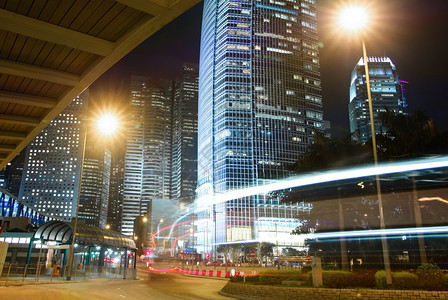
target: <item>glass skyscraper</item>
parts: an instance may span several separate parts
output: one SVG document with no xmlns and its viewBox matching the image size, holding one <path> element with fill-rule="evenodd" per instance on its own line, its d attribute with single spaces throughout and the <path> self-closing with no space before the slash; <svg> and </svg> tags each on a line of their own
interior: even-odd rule
<svg viewBox="0 0 448 300">
<path fill-rule="evenodd" d="M 232 190 L 265 183 L 288 175 L 287 166 L 295 162 L 313 139 L 313 131 L 323 129 L 323 121 L 318 40 L 316 13 L 316 4 L 314 0 L 204 0 L 201 48 L 198 116 L 198 196 L 197 205 L 210 205 L 210 219 L 216 229 L 214 242 L 219 243 L 231 241 L 257 239 L 258 232 L 253 225 L 257 215 L 256 206 L 266 200 L 262 197 L 235 200 L 226 204 L 214 205 L 213 195 Z"/>
<path fill-rule="evenodd" d="M 121 232 L 126 235 L 133 235 L 134 220 L 138 217 L 146 215 L 151 219 L 151 205 L 153 199 L 169 199 L 170 195 L 171 165 L 171 102 L 164 89 L 150 88 L 146 77 L 132 76 L 131 81 L 131 102 L 129 112 L 129 121 L 127 131 L 127 139 L 124 174 L 122 215 Z"/>
<path fill-rule="evenodd" d="M 172 180 L 171 185 L 172 191 L 171 198 L 178 199 L 180 203 L 187 204 L 192 203 L 195 197 L 195 192 L 197 184 L 197 139 L 198 117 L 197 107 L 198 101 L 198 88 L 199 76 L 198 65 L 190 64 L 184 64 L 180 77 L 175 80 L 173 88 L 173 118 L 172 122 L 173 126 L 172 135 Z"/>
<path fill-rule="evenodd" d="M 370 78 L 372 102 L 373 113 L 375 133 L 379 133 L 388 129 L 381 128 L 381 121 L 379 117 L 379 113 L 384 112 L 386 107 L 397 114 L 406 114 L 406 109 L 407 105 L 403 93 L 402 83 L 399 79 L 396 67 L 389 57 L 368 57 L 369 74 Z M 349 110 L 350 128 L 353 140 L 364 143 L 371 139 L 371 127 L 370 122 L 364 59 L 361 58 L 353 70 L 351 78 Z"/>
</svg>

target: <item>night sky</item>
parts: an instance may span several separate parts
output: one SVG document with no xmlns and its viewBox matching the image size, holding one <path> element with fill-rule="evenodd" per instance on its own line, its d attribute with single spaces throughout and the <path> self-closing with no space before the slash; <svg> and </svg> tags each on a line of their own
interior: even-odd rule
<svg viewBox="0 0 448 300">
<path fill-rule="evenodd" d="M 371 6 L 372 13 L 376 16 L 365 38 L 369 56 L 389 56 L 396 65 L 400 79 L 408 81 L 408 96 L 409 112 L 419 109 L 424 110 L 442 130 L 448 130 L 448 70 L 448 0 L 371 0 L 366 2 Z M 90 89 L 92 103 L 106 102 L 113 98 L 116 103 L 127 100 L 128 94 L 128 82 L 131 75 L 149 75 L 156 84 L 163 79 L 171 79 L 178 75 L 183 62 L 199 63 L 202 3 L 200 3 L 155 34 L 130 53 L 95 82 Z M 324 118 L 331 121 L 333 136 L 338 137 L 349 133 L 348 110 L 349 84 L 351 71 L 362 55 L 361 40 L 336 31 L 334 17 L 341 2 L 334 0 L 318 0 L 318 17 L 321 65 L 322 88 L 324 107 Z"/>
</svg>

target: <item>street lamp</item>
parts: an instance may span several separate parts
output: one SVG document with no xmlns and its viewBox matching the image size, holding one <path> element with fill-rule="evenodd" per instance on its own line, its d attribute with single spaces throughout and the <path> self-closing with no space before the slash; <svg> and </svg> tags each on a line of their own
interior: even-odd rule
<svg viewBox="0 0 448 300">
<path fill-rule="evenodd" d="M 365 68 L 366 84 L 369 108 L 369 114 L 371 134 L 374 163 L 376 168 L 378 165 L 377 146 L 375 132 L 373 111 L 368 60 L 364 36 L 365 31 L 369 21 L 369 15 L 365 7 L 354 5 L 349 5 L 340 11 L 338 22 L 341 28 L 346 31 L 349 31 L 360 34 L 362 43 L 363 57 Z M 390 259 L 387 240 L 385 235 L 382 235 L 382 242 L 383 254 L 386 276 L 386 283 L 388 287 L 392 287 L 392 278 L 390 266 Z M 380 229 L 386 229 L 384 218 L 383 205 L 379 175 L 376 175 L 376 185 L 379 209 L 380 225 Z"/>
<path fill-rule="evenodd" d="M 162 219 L 161 218 L 157 226 L 157 242 L 159 241 L 160 237 L 159 233 L 160 229 L 160 224 L 161 224 L 165 221 Z M 158 249 L 158 243 L 156 244 L 157 246 Z"/>
<path fill-rule="evenodd" d="M 86 148 L 87 134 L 88 128 L 86 123 L 85 130 L 83 140 L 83 145 L 81 158 L 80 179 L 79 178 L 78 196 L 76 210 L 73 228 L 73 237 L 69 248 L 67 260 L 67 265 L 68 269 L 67 274 L 67 280 L 71 280 L 72 267 L 73 263 L 74 255 L 74 248 L 77 232 L 77 228 L 79 211 L 79 207 L 81 195 L 81 189 L 83 173 L 84 163 Z M 101 134 L 108 136 L 112 135 L 118 127 L 118 121 L 117 117 L 109 113 L 105 113 L 98 118 L 96 122 L 96 127 Z"/>
</svg>

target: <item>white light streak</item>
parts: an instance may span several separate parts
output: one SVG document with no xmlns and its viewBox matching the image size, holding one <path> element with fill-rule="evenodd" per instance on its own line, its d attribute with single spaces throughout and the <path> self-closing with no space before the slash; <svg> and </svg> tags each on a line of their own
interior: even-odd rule
<svg viewBox="0 0 448 300">
<path fill-rule="evenodd" d="M 358 237 L 381 236 L 395 235 L 426 234 L 443 233 L 448 234 L 448 226 L 436 226 L 434 227 L 420 227 L 408 228 L 386 229 L 368 230 L 348 231 L 320 233 L 307 234 L 305 239 L 315 239 L 334 238 L 338 238 L 345 237 L 343 238 Z"/>
<path fill-rule="evenodd" d="M 314 173 L 306 174 L 282 180 L 274 183 L 242 189 L 236 190 L 221 194 L 215 194 L 212 202 L 212 196 L 203 196 L 208 199 L 210 204 L 217 204 L 240 198 L 269 193 L 273 191 L 283 190 L 298 187 L 302 187 L 310 185 L 350 179 L 361 178 L 371 176 L 381 175 L 414 171 L 437 168 L 448 167 L 448 156 L 440 156 L 403 162 L 385 163 L 378 165 L 378 167 L 372 166 L 354 168 L 338 171 L 329 171 L 318 173 Z M 197 199 L 203 202 L 204 199 Z M 207 206 L 203 210 L 209 209 Z M 199 208 L 197 212 L 201 211 Z"/>
</svg>

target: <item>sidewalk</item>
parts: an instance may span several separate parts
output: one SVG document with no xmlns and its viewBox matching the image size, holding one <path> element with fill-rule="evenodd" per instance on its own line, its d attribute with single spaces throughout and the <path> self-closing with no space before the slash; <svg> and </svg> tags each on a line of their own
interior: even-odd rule
<svg viewBox="0 0 448 300">
<path fill-rule="evenodd" d="M 36 277 L 36 274 L 29 274 L 25 277 L 21 274 L 16 273 L 6 277 L 4 273 L 0 280 L 0 287 L 9 286 L 33 285 L 42 284 L 67 283 L 78 283 L 86 281 L 95 280 L 123 280 L 122 274 L 112 272 L 104 271 L 100 274 L 97 272 L 88 272 L 77 270 L 75 270 L 70 281 L 64 276 L 50 276 L 52 273 L 52 269 L 47 269 L 45 272 Z"/>
</svg>

